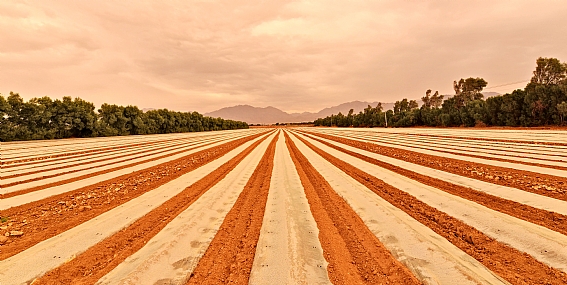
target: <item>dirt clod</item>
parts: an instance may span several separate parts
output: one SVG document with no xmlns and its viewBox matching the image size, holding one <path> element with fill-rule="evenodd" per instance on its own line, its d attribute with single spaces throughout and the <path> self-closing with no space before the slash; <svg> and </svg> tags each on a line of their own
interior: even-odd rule
<svg viewBox="0 0 567 285">
<path fill-rule="evenodd" d="M 22 236 L 24 233 L 21 231 L 10 231 L 10 236 Z"/>
<path fill-rule="evenodd" d="M 475 245 L 472 235 L 466 235 L 464 239 L 466 242 L 472 245 Z"/>
</svg>

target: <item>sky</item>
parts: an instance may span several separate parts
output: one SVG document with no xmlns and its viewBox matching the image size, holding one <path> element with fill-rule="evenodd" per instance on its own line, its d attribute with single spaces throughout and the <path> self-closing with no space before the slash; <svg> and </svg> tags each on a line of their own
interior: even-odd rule
<svg viewBox="0 0 567 285">
<path fill-rule="evenodd" d="M 206 113 L 223 107 L 244 104 L 260 107 L 273 106 L 289 112 L 318 111 L 323 108 L 355 100 L 391 102 L 405 98 L 420 99 L 428 88 L 444 94 L 453 94 L 452 82 L 461 78 L 481 77 L 488 81 L 487 91 L 505 93 L 525 86 L 532 75 L 537 57 L 554 57 L 567 62 L 567 0 L 516 1 L 420 1 L 416 0 L 384 1 L 359 0 L 339 1 L 165 1 L 124 0 L 118 1 L 40 0 L 22 1 L 2 0 L 0 4 L 0 93 L 7 97 L 10 91 L 17 92 L 25 99 L 46 96 L 56 99 L 64 96 L 79 97 L 99 105 L 103 103 Z"/>
</svg>

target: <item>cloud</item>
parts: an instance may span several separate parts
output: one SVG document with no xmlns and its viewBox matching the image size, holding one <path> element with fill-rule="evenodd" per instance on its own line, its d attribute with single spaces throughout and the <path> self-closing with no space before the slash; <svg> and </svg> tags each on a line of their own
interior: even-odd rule
<svg viewBox="0 0 567 285">
<path fill-rule="evenodd" d="M 354 100 L 392 102 L 405 97 L 418 99 L 429 88 L 450 94 L 453 80 L 470 76 L 483 76 L 492 86 L 529 79 L 538 56 L 555 57 L 567 62 L 567 26 L 563 23 L 567 5 L 564 1 L 471 2 L 453 1 L 269 1 L 259 3 L 248 1 L 111 1 L 60 1 L 0 2 L 0 67 L 0 92 L 16 91 L 26 98 L 48 95 L 52 97 L 75 96 L 100 104 L 104 102 L 187 111 L 194 110 L 205 112 L 236 104 L 269 105 L 289 111 L 315 111 L 328 106 Z M 495 90 L 506 92 L 520 84 Z"/>
</svg>

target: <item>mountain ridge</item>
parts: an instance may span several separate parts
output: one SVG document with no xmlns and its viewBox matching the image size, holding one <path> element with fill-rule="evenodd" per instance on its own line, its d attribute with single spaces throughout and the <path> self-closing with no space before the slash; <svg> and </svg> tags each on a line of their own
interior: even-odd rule
<svg viewBox="0 0 567 285">
<path fill-rule="evenodd" d="M 377 106 L 378 102 L 370 102 L 356 100 L 325 108 L 317 112 L 289 113 L 272 106 L 262 107 L 255 107 L 247 104 L 221 108 L 218 110 L 203 114 L 206 116 L 217 117 L 246 122 L 250 124 L 264 124 L 287 123 L 292 123 L 311 122 L 317 119 L 329 116 L 340 112 L 346 115 L 352 108 L 355 114 L 363 110 L 369 105 L 373 107 Z M 389 110 L 393 109 L 394 103 L 382 103 L 383 110 Z M 485 98 L 495 96 L 501 94 L 494 92 L 484 92 Z M 445 95 L 445 99 L 453 96 L 451 95 Z M 421 100 L 417 99 L 418 104 L 421 105 Z"/>
<path fill-rule="evenodd" d="M 255 107 L 247 104 L 221 108 L 221 109 L 212 112 L 206 113 L 203 115 L 214 117 L 221 117 L 227 119 L 242 121 L 252 124 L 296 123 L 313 121 L 319 118 L 324 117 L 340 112 L 347 114 L 350 109 L 354 109 L 355 114 L 361 111 L 369 105 L 375 107 L 379 102 L 351 101 L 335 106 L 325 108 L 317 112 L 288 113 L 272 106 L 262 107 Z M 393 108 L 394 103 L 381 103 L 385 110 Z"/>
</svg>

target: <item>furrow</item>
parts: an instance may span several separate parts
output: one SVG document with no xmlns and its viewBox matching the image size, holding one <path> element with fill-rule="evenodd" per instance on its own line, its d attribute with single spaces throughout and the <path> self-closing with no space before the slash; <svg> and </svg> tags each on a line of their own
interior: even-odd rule
<svg viewBox="0 0 567 285">
<path fill-rule="evenodd" d="M 162 153 L 157 156 L 143 158 L 126 162 L 120 166 L 99 170 L 94 170 L 85 174 L 81 173 L 71 174 L 57 178 L 46 179 L 41 181 L 35 182 L 36 186 L 28 185 L 18 185 L 13 188 L 7 189 L 3 189 L 3 191 L 13 191 L 2 195 L 3 200 L 0 200 L 0 210 L 20 205 L 32 201 L 36 201 L 51 196 L 59 194 L 102 181 L 110 179 L 137 171 L 184 157 L 193 153 L 204 147 L 211 147 L 222 144 L 222 141 L 218 142 L 204 143 L 198 145 L 171 152 Z M 238 139 L 238 137 L 234 137 L 228 141 Z"/>
<path fill-rule="evenodd" d="M 500 130 L 492 128 L 483 130 L 475 130 L 459 128 L 417 128 L 399 129 L 401 128 L 391 129 L 376 128 L 370 130 L 377 133 L 402 134 L 417 136 L 465 139 L 473 140 L 512 143 L 516 143 L 528 145 L 565 146 L 567 146 L 564 142 L 566 137 L 564 132 L 560 131 L 551 131 L 539 130 L 532 128 L 517 128 L 514 130 Z"/>
<path fill-rule="evenodd" d="M 396 207 L 402 210 L 421 223 L 425 225 L 494 272 L 513 284 L 562 284 L 567 282 L 567 274 L 555 268 L 549 266 L 537 260 L 532 256 L 527 254 L 492 237 L 482 232 L 460 220 L 469 215 L 456 214 L 456 212 L 445 213 L 435 208 L 444 205 L 434 201 L 447 201 L 441 198 L 444 192 L 430 188 L 424 185 L 417 187 L 406 184 L 413 182 L 408 179 L 396 180 L 392 178 L 396 176 L 385 170 L 376 171 L 371 175 L 358 168 L 365 163 L 361 163 L 355 167 L 343 161 L 346 157 L 339 158 L 335 157 L 338 152 L 328 153 L 301 139 L 307 145 L 315 152 L 359 182 Z M 455 207 L 471 206 L 465 202 L 457 205 L 458 197 L 451 200 L 450 207 L 442 207 L 443 210 L 451 209 L 458 211 Z M 519 237 L 517 232 L 510 232 L 508 227 L 505 234 L 497 236 L 500 239 L 507 235 Z M 526 233 L 528 239 L 538 236 L 539 232 L 532 230 Z M 515 222 L 512 228 L 521 224 L 509 217 L 505 222 Z M 439 199 L 425 197 L 428 191 Z M 475 212 L 479 214 L 486 214 L 488 209 L 483 209 Z M 405 190 L 403 191 L 383 181 L 385 180 Z M 490 222 L 494 223 L 500 221 L 502 226 L 503 221 L 491 218 Z M 419 199 L 405 191 L 413 193 L 419 193 Z M 552 254 L 541 253 L 540 256 L 552 257 Z M 473 219 L 467 219 L 467 222 L 483 222 Z M 554 260 L 560 260 L 564 257 L 560 255 Z M 451 214 L 457 215 L 459 219 L 455 218 Z M 527 225 L 523 230 L 530 229 Z M 427 204 L 431 202 L 434 206 Z M 419 192 L 423 189 L 427 190 Z M 462 211 L 466 212 L 466 208 Z"/>
<path fill-rule="evenodd" d="M 106 181 L 97 183 L 76 189 L 70 192 L 61 194 L 35 202 L 26 203 L 17 207 L 13 207 L 1 212 L 2 217 L 9 217 L 14 225 L 7 227 L 6 231 L 18 230 L 24 232 L 24 236 L 10 239 L 0 250 L 0 260 L 10 257 L 44 240 L 48 239 L 98 216 L 114 208 L 118 207 L 143 194 L 151 191 L 195 170 L 221 158 L 234 149 L 256 138 L 262 134 L 258 134 L 197 152 L 191 155 L 149 168 L 145 169 Z"/>
<path fill-rule="evenodd" d="M 270 137 L 264 141 L 221 180 L 214 185 L 173 220 L 139 250 L 127 258 L 115 268 L 100 279 L 96 284 L 154 284 L 158 283 L 175 284 L 181 284 L 185 283 L 219 229 L 228 212 L 245 186 L 266 150 L 268 146 Z"/>
<path fill-rule="evenodd" d="M 333 189 L 296 146 L 286 133 L 286 143 L 298 173 L 311 209 L 319 230 L 319 236 L 325 258 L 329 263 L 327 268 L 330 280 L 335 284 L 378 284 L 383 283 L 406 284 L 421 284 L 418 280 L 385 248 L 343 198 L 336 194 Z"/>
<path fill-rule="evenodd" d="M 39 177 L 41 179 L 58 176 L 69 173 L 77 172 L 82 170 L 91 169 L 99 167 L 105 167 L 122 162 L 174 149 L 197 144 L 204 142 L 209 142 L 214 140 L 202 140 L 200 141 L 186 140 L 176 144 L 162 145 L 155 145 L 138 149 L 134 152 L 126 151 L 107 153 L 102 157 L 95 157 L 83 156 L 80 161 L 63 161 L 56 164 L 51 164 L 28 169 L 18 169 L 11 171 L 4 171 L 2 178 L 6 186 L 10 186 L 25 183 L 28 181 L 33 181 Z"/>
<path fill-rule="evenodd" d="M 469 147 L 462 149 L 457 149 L 454 147 L 440 147 L 433 143 L 418 143 L 405 140 L 400 138 L 390 139 L 385 139 L 380 137 L 357 135 L 351 135 L 350 137 L 376 143 L 391 145 L 394 147 L 409 148 L 419 151 L 421 150 L 433 153 L 448 154 L 456 156 L 463 156 L 473 158 L 496 161 L 514 164 L 520 164 L 542 168 L 547 168 L 566 171 L 567 169 L 567 162 L 560 160 L 553 160 L 546 156 L 548 158 L 537 158 L 522 156 L 517 156 L 509 154 L 505 155 L 494 152 L 481 152 L 476 148 Z"/>
<path fill-rule="evenodd" d="M 225 217 L 221 225 L 206 251 L 191 274 L 187 284 L 217 284 L 221 283 L 240 284 L 248 284 L 251 270 L 263 220 L 270 184 L 274 161 L 275 147 L 278 136 L 276 135 L 268 147 L 262 158 L 247 182 L 235 203 Z"/>
<path fill-rule="evenodd" d="M 331 134 L 357 135 L 378 138 L 382 138 L 402 142 L 409 142 L 427 146 L 432 146 L 446 148 L 453 148 L 459 150 L 472 150 L 490 154 L 494 152 L 503 155 L 508 156 L 512 155 L 520 157 L 527 157 L 536 158 L 553 161 L 554 160 L 563 161 L 567 156 L 567 149 L 559 147 L 550 147 L 538 145 L 536 146 L 521 144 L 479 142 L 472 140 L 435 138 L 423 137 L 416 137 L 400 134 L 380 133 L 369 131 L 342 131 L 340 132 L 324 132 Z"/>
<path fill-rule="evenodd" d="M 266 207 L 250 277 L 250 284 L 331 284 L 326 269 L 328 264 L 324 258 L 322 248 L 318 238 L 319 232 L 317 225 L 311 213 L 307 199 L 285 142 L 284 132 L 280 132 L 275 152 L 274 165 Z"/>
<path fill-rule="evenodd" d="M 44 171 L 37 173 L 32 173 L 20 175 L 10 178 L 3 179 L 2 188 L 6 189 L 6 193 L 12 192 L 48 183 L 51 181 L 56 181 L 68 179 L 79 176 L 85 173 L 91 173 L 101 168 L 106 168 L 114 166 L 122 166 L 131 164 L 135 162 L 143 161 L 155 157 L 162 157 L 166 154 L 174 154 L 187 149 L 193 148 L 196 146 L 208 144 L 217 141 L 221 141 L 227 137 L 222 137 L 210 140 L 204 140 L 189 144 L 182 144 L 161 149 L 159 148 L 147 151 L 142 154 L 132 155 L 126 158 L 120 157 L 114 157 L 106 159 L 93 163 L 83 162 L 75 166 L 66 166 L 58 167 L 54 170 Z"/>
<path fill-rule="evenodd" d="M 402 142 L 398 139 L 392 140 L 385 140 L 377 136 L 372 137 L 355 134 L 356 135 L 336 135 L 343 137 L 366 142 L 370 142 L 382 146 L 388 146 L 395 147 L 399 149 L 408 150 L 431 155 L 445 156 L 450 158 L 463 160 L 480 163 L 491 164 L 503 167 L 509 167 L 514 164 L 520 169 L 528 171 L 537 172 L 546 171 L 544 172 L 552 173 L 557 176 L 562 176 L 567 174 L 566 162 L 545 161 L 526 158 L 516 158 L 509 156 L 504 156 L 491 154 L 479 155 L 474 150 L 458 152 L 436 147 L 431 144 L 426 146 L 420 146 L 420 144 L 410 144 Z"/>
<path fill-rule="evenodd" d="M 174 138 L 160 137 L 154 136 L 151 141 L 143 136 L 133 136 L 133 138 L 120 137 L 121 139 L 113 137 L 113 139 L 105 138 L 93 142 L 92 139 L 86 139 L 84 145 L 75 143 L 70 143 L 61 147 L 55 148 L 47 146 L 43 147 L 39 146 L 32 150 L 25 149 L 20 151 L 16 150 L 7 150 L 7 157 L 5 162 L 6 166 L 11 167 L 23 163 L 30 164 L 41 163 L 46 160 L 55 159 L 64 159 L 70 157 L 74 157 L 78 155 L 93 154 L 109 151 L 123 149 L 127 149 L 133 147 L 147 145 L 152 145 L 158 143 L 182 140 L 187 138 L 198 137 L 185 135 L 185 137 L 178 137 Z"/>
<path fill-rule="evenodd" d="M 34 271 L 19 272 L 22 276 L 14 275 L 19 279 L 29 282 L 38 277 L 33 284 L 92 284 L 141 248 L 167 225 L 208 190 L 220 181 L 258 146 L 266 137 L 265 135 L 262 139 L 247 143 L 233 150 L 228 154 L 200 168 L 189 174 L 172 181 L 170 185 L 164 185 L 153 191 L 149 192 L 113 211 L 107 212 L 90 224 L 84 224 L 64 233 L 64 239 L 59 238 L 57 242 L 58 248 L 50 247 L 46 248 L 47 243 L 41 243 L 17 256 L 0 264 L 8 266 L 16 262 L 21 266 L 44 258 L 49 260 L 49 256 L 55 251 L 62 261 L 42 265 L 40 270 L 36 264 Z M 107 224 L 112 219 L 117 223 Z M 16 268 L 26 268 L 24 265 Z"/>
<path fill-rule="evenodd" d="M 408 178 L 483 205 L 494 210 L 540 225 L 563 234 L 567 236 L 567 202 L 539 195 L 513 188 L 496 185 L 440 171 L 373 153 L 328 140 L 307 135 L 305 136 L 332 148 L 375 165 L 395 172 Z"/>
<path fill-rule="evenodd" d="M 427 167 L 495 184 L 499 185 L 512 187 L 545 196 L 565 201 L 567 201 L 567 177 L 562 177 L 550 175 L 542 173 L 523 171 L 513 167 L 509 168 L 496 166 L 489 164 L 484 164 L 432 155 L 385 146 L 381 146 L 371 143 L 321 134 L 309 132 L 310 134 L 381 155 L 413 163 Z"/>
<path fill-rule="evenodd" d="M 9 175 L 24 174 L 37 171 L 46 171 L 58 168 L 59 167 L 69 167 L 84 162 L 88 162 L 111 158 L 116 158 L 120 156 L 134 155 L 146 151 L 159 148 L 160 149 L 165 149 L 169 147 L 206 140 L 210 140 L 215 137 L 201 139 L 193 138 L 180 139 L 175 142 L 155 142 L 151 144 L 145 144 L 141 146 L 114 149 L 97 153 L 92 153 L 74 156 L 66 157 L 62 159 L 49 159 L 43 160 L 38 163 L 30 164 L 28 163 L 20 165 L 14 165 L 11 167 L 3 167 L 5 176 Z"/>
</svg>

